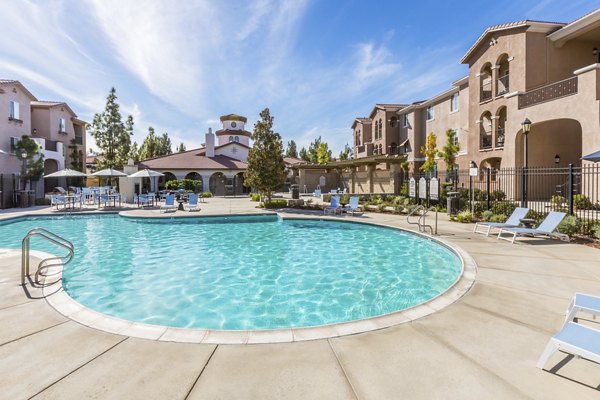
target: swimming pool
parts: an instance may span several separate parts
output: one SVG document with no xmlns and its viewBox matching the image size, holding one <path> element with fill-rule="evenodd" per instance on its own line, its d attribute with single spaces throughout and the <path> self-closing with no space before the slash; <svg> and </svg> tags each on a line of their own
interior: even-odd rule
<svg viewBox="0 0 600 400">
<path fill-rule="evenodd" d="M 63 270 L 63 287 L 74 300 L 96 311 L 127 320 L 174 327 L 225 330 L 260 330 L 316 326 L 358 320 L 402 310 L 430 300 L 448 289 L 461 276 L 462 261 L 452 250 L 434 241 L 399 230 L 363 224 L 313 219 L 282 219 L 274 215 L 245 216 L 222 218 L 133 219 L 112 215 L 93 216 L 36 217 L 16 220 L 0 225 L 0 247 L 17 247 L 28 230 L 36 226 L 43 227 L 72 241 L 76 250 L 75 258 Z M 57 251 L 45 242 L 33 240 L 31 248 L 51 252 Z"/>
</svg>

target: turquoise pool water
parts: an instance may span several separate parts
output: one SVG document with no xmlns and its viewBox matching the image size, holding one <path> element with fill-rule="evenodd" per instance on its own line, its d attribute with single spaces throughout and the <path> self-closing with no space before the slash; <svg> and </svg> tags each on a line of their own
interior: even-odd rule
<svg viewBox="0 0 600 400">
<path fill-rule="evenodd" d="M 74 260 L 66 266 L 63 275 L 63 287 L 72 298 L 83 305 L 100 312 L 128 320 L 167 326 L 234 330 L 267 329 L 314 326 L 361 319 L 401 310 L 429 300 L 447 289 L 461 273 L 461 262 L 458 256 L 444 246 L 421 237 L 397 230 L 355 223 L 317 220 L 282 220 L 275 216 L 150 220 L 130 219 L 113 215 L 95 216 L 36 217 L 0 224 L 0 247 L 20 247 L 20 241 L 30 228 L 41 226 L 74 242 L 76 253 Z M 59 253 L 57 249 L 39 239 L 33 238 L 32 249 Z"/>
</svg>

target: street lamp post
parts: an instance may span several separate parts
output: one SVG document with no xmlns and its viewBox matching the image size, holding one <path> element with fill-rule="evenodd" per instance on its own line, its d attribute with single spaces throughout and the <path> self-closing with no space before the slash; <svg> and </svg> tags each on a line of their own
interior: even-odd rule
<svg viewBox="0 0 600 400">
<path fill-rule="evenodd" d="M 522 207 L 527 207 L 528 201 L 528 134 L 531 128 L 531 122 L 528 118 L 524 118 L 526 119 L 521 123 L 524 137 L 524 161 L 522 181 Z"/>
<path fill-rule="evenodd" d="M 26 190 L 26 182 L 24 177 L 26 174 L 27 165 L 26 167 L 27 160 L 27 152 L 23 151 L 22 151 L 21 155 L 22 161 L 22 174 L 23 190 Z"/>
</svg>

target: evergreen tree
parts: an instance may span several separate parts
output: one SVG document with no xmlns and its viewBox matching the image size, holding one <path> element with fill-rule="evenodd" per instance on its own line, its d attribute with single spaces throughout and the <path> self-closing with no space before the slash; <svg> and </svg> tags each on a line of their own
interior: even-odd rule
<svg viewBox="0 0 600 400">
<path fill-rule="evenodd" d="M 294 140 L 292 140 L 287 143 L 287 145 L 286 156 L 289 157 L 298 158 L 297 146 Z"/>
<path fill-rule="evenodd" d="M 460 150 L 460 147 L 456 140 L 456 131 L 452 129 L 448 129 L 446 132 L 446 143 L 442 149 L 437 155 L 443 159 L 446 165 L 446 172 L 453 172 L 456 159 L 457 155 Z"/>
<path fill-rule="evenodd" d="M 339 160 L 342 161 L 351 159 L 353 155 L 353 151 L 351 147 L 347 144 L 343 147 L 345 148 L 340 152 L 339 156 Z"/>
<path fill-rule="evenodd" d="M 438 152 L 437 149 L 436 137 L 435 133 L 432 132 L 427 135 L 426 141 L 426 147 L 421 146 L 421 153 L 425 156 L 426 160 L 420 168 L 421 171 L 428 172 L 430 173 L 434 171 L 436 165 L 435 158 Z"/>
<path fill-rule="evenodd" d="M 131 148 L 128 159 L 131 159 L 135 161 L 139 161 L 139 153 L 140 151 L 137 142 L 134 142 Z"/>
<path fill-rule="evenodd" d="M 305 161 L 310 162 L 310 156 L 306 148 L 302 147 L 299 153 L 300 160 L 301 159 Z"/>
<path fill-rule="evenodd" d="M 322 142 L 318 145 L 317 150 L 317 163 L 320 164 L 325 164 L 331 161 L 331 150 L 329 150 L 328 145 L 327 143 L 323 142 Z"/>
<path fill-rule="evenodd" d="M 133 133 L 133 120 L 132 115 L 128 117 L 126 123 L 123 123 L 119 108 L 119 104 L 116 102 L 117 98 L 114 86 L 109 93 L 104 111 L 99 114 L 95 114 L 91 126 L 91 134 L 100 150 L 103 157 L 99 163 L 98 168 L 119 167 L 126 164 L 131 145 L 131 137 Z"/>
<path fill-rule="evenodd" d="M 148 129 L 148 134 L 143 141 L 139 151 L 139 159 L 144 160 L 155 157 L 158 152 L 158 141 L 154 129 L 151 125 Z"/>
<path fill-rule="evenodd" d="M 318 156 L 317 152 L 322 142 L 321 136 L 319 136 L 319 137 L 310 143 L 308 150 L 309 161 L 312 163 L 318 163 Z"/>
<path fill-rule="evenodd" d="M 180 144 L 177 149 L 177 152 L 184 152 L 186 151 L 186 147 L 184 143 L 183 142 L 181 143 Z"/>
<path fill-rule="evenodd" d="M 168 135 L 169 134 L 165 132 L 162 136 L 158 138 L 158 153 L 156 156 L 168 155 L 173 153 L 172 148 L 172 143 Z"/>
<path fill-rule="evenodd" d="M 272 193 L 277 187 L 284 183 L 286 178 L 285 167 L 283 159 L 283 143 L 280 135 L 272 130 L 273 124 L 273 117 L 271 117 L 269 109 L 265 108 L 260 114 L 261 119 L 255 123 L 252 139 L 255 143 L 248 153 L 248 165 L 244 175 L 244 184 L 254 188 L 270 202 Z"/>
</svg>

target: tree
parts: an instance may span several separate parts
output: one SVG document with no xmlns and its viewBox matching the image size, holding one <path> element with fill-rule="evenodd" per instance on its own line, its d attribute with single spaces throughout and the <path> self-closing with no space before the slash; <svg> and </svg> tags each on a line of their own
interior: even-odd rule
<svg viewBox="0 0 600 400">
<path fill-rule="evenodd" d="M 71 169 L 83 172 L 83 163 L 82 152 L 78 148 L 77 143 L 75 139 L 71 139 L 69 143 L 68 147 L 70 151 L 69 155 L 70 161 L 70 165 Z"/>
<path fill-rule="evenodd" d="M 322 142 L 321 136 L 320 136 L 311 142 L 308 149 L 309 161 L 312 163 L 318 163 L 318 157 L 317 152 Z"/>
<path fill-rule="evenodd" d="M 299 153 L 299 157 L 303 160 L 309 162 L 310 162 L 310 156 L 306 148 L 302 147 Z"/>
<path fill-rule="evenodd" d="M 339 156 L 339 160 L 342 161 L 351 159 L 353 155 L 353 151 L 351 147 L 347 144 L 345 144 L 344 149 L 340 152 Z"/>
<path fill-rule="evenodd" d="M 117 102 L 116 89 L 112 87 L 107 98 L 105 109 L 102 113 L 96 114 L 94 116 L 92 124 L 88 126 L 91 130 L 91 134 L 100 150 L 103 157 L 98 163 L 98 168 L 119 167 L 126 164 L 131 145 L 131 137 L 133 133 L 133 116 L 128 116 L 126 123 L 123 123 Z"/>
<path fill-rule="evenodd" d="M 150 126 L 149 129 L 148 127 L 149 132 L 142 144 L 139 151 L 139 159 L 143 160 L 156 157 L 165 155 L 172 154 L 172 146 L 170 138 L 168 137 L 168 133 L 164 133 L 164 134 L 160 136 L 156 136 L 154 128 Z"/>
<path fill-rule="evenodd" d="M 442 149 L 436 154 L 443 159 L 446 165 L 446 171 L 450 172 L 454 171 L 454 166 L 456 161 L 456 157 L 460 149 L 460 145 L 458 143 L 456 139 L 456 131 L 452 129 L 448 129 L 446 132 L 446 143 Z"/>
<path fill-rule="evenodd" d="M 44 155 L 40 153 L 41 146 L 27 135 L 23 135 L 20 140 L 15 143 L 14 150 L 17 159 L 22 162 L 21 177 L 23 184 L 23 190 L 28 182 L 36 181 L 40 179 L 44 172 Z"/>
<path fill-rule="evenodd" d="M 135 161 L 139 161 L 139 148 L 137 142 L 134 142 L 132 146 L 129 154 L 128 159 L 131 159 Z"/>
<path fill-rule="evenodd" d="M 431 132 L 427 135 L 426 143 L 426 147 L 421 146 L 421 153 L 425 156 L 426 160 L 420 168 L 421 171 L 428 172 L 430 173 L 434 171 L 436 165 L 435 158 L 438 152 L 437 150 L 436 137 L 435 133 Z"/>
<path fill-rule="evenodd" d="M 318 147 L 317 150 L 317 163 L 320 164 L 325 164 L 331 161 L 331 150 L 329 150 L 327 143 L 321 142 Z"/>
<path fill-rule="evenodd" d="M 158 138 L 158 152 L 157 156 L 173 154 L 172 147 L 172 143 L 168 135 L 169 134 L 165 132 L 162 136 Z"/>
<path fill-rule="evenodd" d="M 297 146 L 294 140 L 292 140 L 287 143 L 287 145 L 286 156 L 289 157 L 298 158 Z"/>
<path fill-rule="evenodd" d="M 263 196 L 267 196 L 267 202 L 270 202 L 273 190 L 284 183 L 286 178 L 285 167 L 283 159 L 283 143 L 280 135 L 273 131 L 273 117 L 271 117 L 269 109 L 265 108 L 260 114 L 261 119 L 255 123 L 252 139 L 254 143 L 253 147 L 249 150 L 247 161 L 248 165 L 244 175 L 244 184 L 254 188 Z"/>
<path fill-rule="evenodd" d="M 186 151 L 186 147 L 184 143 L 183 142 L 181 143 L 180 144 L 177 149 L 177 152 L 184 152 Z"/>
</svg>

